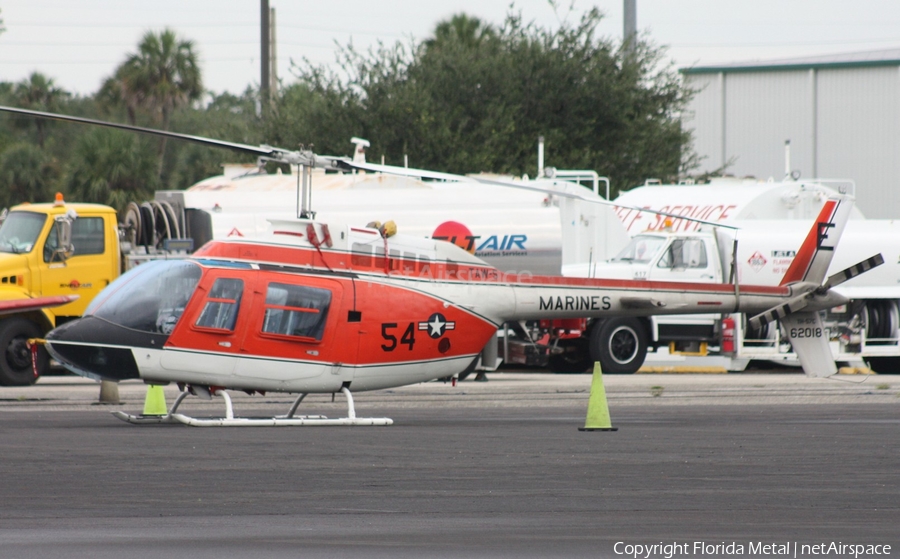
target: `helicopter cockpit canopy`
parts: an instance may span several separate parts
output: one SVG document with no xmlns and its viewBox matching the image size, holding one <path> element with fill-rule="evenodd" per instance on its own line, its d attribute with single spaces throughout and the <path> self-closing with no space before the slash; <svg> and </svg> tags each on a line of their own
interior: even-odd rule
<svg viewBox="0 0 900 559">
<path fill-rule="evenodd" d="M 201 268 L 196 262 L 183 260 L 162 260 L 143 264 L 131 270 L 122 276 L 92 302 L 85 312 L 85 316 L 93 316 L 130 329 L 157 334 L 170 335 L 201 278 Z"/>
</svg>

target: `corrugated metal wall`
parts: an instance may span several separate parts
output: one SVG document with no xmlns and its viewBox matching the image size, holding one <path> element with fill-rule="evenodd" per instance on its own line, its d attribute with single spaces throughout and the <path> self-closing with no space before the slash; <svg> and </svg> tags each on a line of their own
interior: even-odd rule
<svg viewBox="0 0 900 559">
<path fill-rule="evenodd" d="M 716 170 L 731 158 L 734 162 L 726 171 L 734 175 L 781 179 L 785 170 L 784 141 L 791 139 L 791 167 L 805 177 L 853 179 L 856 183 L 859 208 L 870 218 L 900 218 L 900 190 L 893 188 L 900 166 L 900 66 L 754 71 L 686 74 L 688 86 L 698 90 L 685 116 L 685 126 L 693 130 L 695 151 L 704 158 L 701 171 Z"/>
<path fill-rule="evenodd" d="M 898 176 L 900 147 L 900 67 L 881 67 L 825 70 L 818 71 L 818 159 L 820 176 L 842 176 L 855 179 L 857 187 L 857 203 L 868 218 L 900 218 L 900 194 L 895 186 Z"/>
<path fill-rule="evenodd" d="M 721 132 L 723 128 L 721 104 L 722 93 L 720 86 L 720 74 L 700 74 L 688 77 L 687 85 L 695 91 L 692 101 L 684 118 L 686 127 L 693 130 L 693 144 L 695 152 L 703 158 L 701 163 L 703 172 L 719 168 L 722 164 L 722 139 Z"/>
</svg>

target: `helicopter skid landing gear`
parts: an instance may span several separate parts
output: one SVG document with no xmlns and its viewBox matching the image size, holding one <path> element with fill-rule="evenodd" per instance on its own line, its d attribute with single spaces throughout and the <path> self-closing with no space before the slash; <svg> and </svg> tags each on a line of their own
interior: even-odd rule
<svg viewBox="0 0 900 559">
<path fill-rule="evenodd" d="M 112 413 L 118 418 L 133 424 L 164 423 L 179 422 L 187 425 L 199 427 L 229 427 L 246 426 L 251 427 L 274 426 L 385 426 L 394 423 L 390 418 L 357 418 L 351 392 L 345 387 L 340 391 L 346 396 L 348 405 L 348 416 L 343 418 L 329 418 L 325 416 L 294 416 L 294 412 L 307 394 L 300 394 L 292 404 L 287 414 L 273 417 L 235 417 L 231 397 L 225 390 L 217 390 L 214 395 L 220 395 L 225 400 L 226 414 L 224 418 L 196 418 L 175 412 L 189 392 L 181 392 L 167 415 L 155 416 L 135 416 L 119 411 Z"/>
<path fill-rule="evenodd" d="M 151 424 L 170 423 L 175 421 L 173 415 L 175 411 L 181 403 L 190 393 L 185 391 L 179 394 L 168 413 L 164 415 L 134 415 L 119 411 L 112 412 L 112 415 L 126 422 L 139 425 L 144 424 Z"/>
</svg>

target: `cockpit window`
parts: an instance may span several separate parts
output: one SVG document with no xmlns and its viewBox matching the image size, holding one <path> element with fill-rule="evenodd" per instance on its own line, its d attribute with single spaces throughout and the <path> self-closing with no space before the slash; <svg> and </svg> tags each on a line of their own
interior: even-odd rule
<svg viewBox="0 0 900 559">
<path fill-rule="evenodd" d="M 146 332 L 168 334 L 172 332 L 186 305 L 194 291 L 201 276 L 201 269 L 196 263 L 180 260 L 168 260 L 145 263 L 131 270 L 112 283 L 94 300 L 85 312 L 122 326 Z"/>
<path fill-rule="evenodd" d="M 321 340 L 324 330 L 327 314 L 331 299 L 331 292 L 326 289 L 304 286 L 276 283 L 272 283 L 268 286 L 265 303 L 265 312 L 262 331 L 265 333 L 306 338 Z"/>
<path fill-rule="evenodd" d="M 243 290 L 243 281 L 239 279 L 227 278 L 217 278 L 210 291 L 204 308 L 196 322 L 195 326 L 199 327 L 230 331 L 234 329 Z"/>
<path fill-rule="evenodd" d="M 611 260 L 614 262 L 623 262 L 646 263 L 650 262 L 656 255 L 666 242 L 666 238 L 662 237 L 647 235 L 638 235 L 632 239 L 630 243 L 615 257 Z"/>
<path fill-rule="evenodd" d="M 28 253 L 33 249 L 47 218 L 44 214 L 22 211 L 10 212 L 0 228 L 0 252 L 13 253 Z"/>
</svg>

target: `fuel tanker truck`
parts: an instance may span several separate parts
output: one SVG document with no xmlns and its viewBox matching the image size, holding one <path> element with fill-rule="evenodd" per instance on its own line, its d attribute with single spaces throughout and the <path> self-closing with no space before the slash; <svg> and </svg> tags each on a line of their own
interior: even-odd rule
<svg viewBox="0 0 900 559">
<path fill-rule="evenodd" d="M 504 181 L 587 197 L 587 201 L 479 182 L 422 180 L 412 177 L 378 173 L 330 173 L 318 169 L 311 171 L 312 205 L 317 217 L 359 226 L 374 222 L 394 221 L 403 233 L 447 240 L 485 260 L 502 271 L 538 274 L 559 274 L 563 264 L 612 257 L 628 242 L 628 235 L 610 207 L 594 204 L 589 200 L 603 201 L 595 185 L 593 193 L 571 181 L 501 177 Z M 247 236 L 265 232 L 271 219 L 296 217 L 298 210 L 298 176 L 294 173 L 266 173 L 252 165 L 226 165 L 223 175 L 208 178 L 182 191 L 159 191 L 155 200 L 170 206 L 184 218 L 186 230 L 199 246 L 208 239 L 232 236 Z M 136 216 L 137 206 L 129 211 Z"/>
<path fill-rule="evenodd" d="M 717 228 L 631 209 L 618 209 L 618 215 L 633 237 L 629 245 L 611 260 L 564 266 L 563 275 L 665 281 L 716 282 L 731 281 L 735 274 L 741 283 L 778 285 L 792 261 L 812 218 L 831 191 L 853 195 L 855 186 L 848 181 L 767 182 L 722 179 L 703 185 L 650 183 L 622 194 L 616 201 L 631 207 L 664 211 L 680 216 L 719 221 L 740 229 Z M 748 327 L 744 315 L 722 314 L 611 319 L 606 321 L 546 325 L 543 333 L 549 336 L 551 364 L 560 369 L 580 370 L 592 360 L 601 360 L 605 372 L 634 373 L 646 363 L 647 368 L 742 371 L 752 359 L 791 365 L 799 364 L 776 323 L 755 331 Z M 883 253 L 886 264 L 835 289 L 851 299 L 850 303 L 823 313 L 834 359 L 843 366 L 870 367 L 878 372 L 898 372 L 900 361 L 900 223 L 889 220 L 868 220 L 856 209 L 845 230 L 828 273 L 845 268 L 874 253 Z"/>
</svg>

